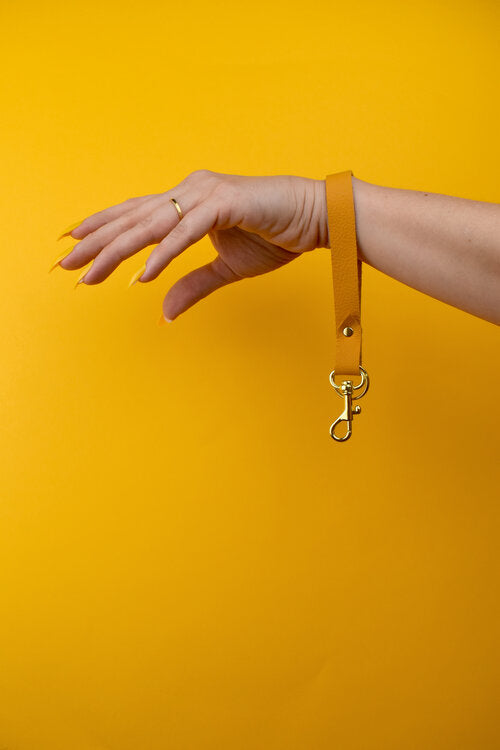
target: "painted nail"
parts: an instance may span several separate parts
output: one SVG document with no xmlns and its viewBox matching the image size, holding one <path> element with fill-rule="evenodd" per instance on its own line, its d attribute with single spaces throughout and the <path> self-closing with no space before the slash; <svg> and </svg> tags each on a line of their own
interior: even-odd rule
<svg viewBox="0 0 500 750">
<path fill-rule="evenodd" d="M 162 313 L 158 322 L 158 325 L 162 325 L 167 322 L 169 323 L 174 321 L 171 321 L 173 320 L 164 317 L 163 313 Z"/>
<path fill-rule="evenodd" d="M 128 285 L 128 287 L 129 287 L 136 283 L 136 282 L 146 269 L 146 264 L 144 263 L 142 267 L 133 275 Z"/>
<path fill-rule="evenodd" d="M 72 224 L 65 229 L 61 235 L 57 238 L 58 240 L 67 235 L 71 233 L 71 231 L 83 223 L 83 221 L 79 221 Z"/>
<path fill-rule="evenodd" d="M 83 279 L 89 269 L 87 267 L 81 274 L 78 279 L 74 286 L 74 289 L 76 289 L 79 284 L 83 282 Z"/>
<path fill-rule="evenodd" d="M 48 273 L 49 273 L 55 268 L 59 265 L 60 261 L 67 256 L 72 249 L 71 247 L 69 250 L 67 250 L 63 253 L 57 257 L 49 269 Z"/>
</svg>

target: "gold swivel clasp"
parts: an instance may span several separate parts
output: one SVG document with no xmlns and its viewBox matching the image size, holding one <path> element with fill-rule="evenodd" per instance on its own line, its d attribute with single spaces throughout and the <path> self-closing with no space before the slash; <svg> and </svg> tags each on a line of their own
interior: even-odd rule
<svg viewBox="0 0 500 750">
<path fill-rule="evenodd" d="M 344 398 L 344 409 L 338 418 L 334 421 L 330 427 L 330 434 L 332 438 L 338 441 L 345 441 L 352 435 L 352 425 L 353 415 L 361 413 L 361 407 L 358 405 L 353 408 L 352 404 L 352 400 L 360 398 L 367 392 L 369 385 L 369 379 L 367 371 L 360 365 L 359 367 L 362 378 L 360 383 L 354 387 L 351 379 L 344 380 L 340 386 L 336 384 L 334 378 L 336 370 L 332 370 L 329 377 L 331 383 L 338 395 Z M 341 437 L 335 434 L 335 427 L 342 422 L 346 422 L 347 427 L 345 435 Z M 364 389 L 359 395 L 354 395 L 354 391 L 362 388 L 364 385 Z"/>
</svg>

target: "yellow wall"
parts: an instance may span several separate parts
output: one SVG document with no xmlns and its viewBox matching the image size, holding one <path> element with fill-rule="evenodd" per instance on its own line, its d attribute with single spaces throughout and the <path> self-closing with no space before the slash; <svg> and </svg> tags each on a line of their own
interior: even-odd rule
<svg viewBox="0 0 500 750">
<path fill-rule="evenodd" d="M 414 290 L 365 265 L 363 272 L 363 361 L 372 379 L 349 443 L 335 443 L 327 430 L 342 405 L 327 379 L 334 364 L 333 298 L 329 249 L 316 250 L 273 273 L 222 288 L 165 327 L 157 327 L 163 297 L 177 278 L 215 256 L 207 237 L 189 249 L 151 284 L 126 286 L 152 248 L 143 249 L 98 286 L 72 288 L 79 272 L 46 271 L 66 243 L 55 239 L 68 224 L 133 196 L 168 190 L 197 168 L 240 174 L 294 174 L 318 178 L 347 168 L 368 182 L 499 202 L 498 4 L 494 2 L 233 2 L 29 2 L 21 0 L 2 7 L 1 143 L 2 261 L 0 308 L 4 331 L 1 377 L 0 666 L 0 747 L 9 750 L 491 750 L 500 747 L 498 712 L 499 457 L 499 327 Z"/>
</svg>

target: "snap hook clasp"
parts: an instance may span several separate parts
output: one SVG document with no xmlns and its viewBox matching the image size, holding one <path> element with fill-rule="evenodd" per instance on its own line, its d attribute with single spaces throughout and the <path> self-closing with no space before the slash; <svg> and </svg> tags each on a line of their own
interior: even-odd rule
<svg viewBox="0 0 500 750">
<path fill-rule="evenodd" d="M 361 406 L 352 407 L 352 400 L 360 398 L 367 392 L 369 385 L 369 379 L 367 371 L 360 365 L 361 382 L 354 387 L 353 380 L 349 379 L 343 380 L 340 386 L 335 383 L 335 369 L 330 374 L 330 381 L 336 392 L 340 396 L 344 398 L 344 410 L 336 420 L 330 425 L 330 433 L 331 437 L 338 441 L 344 441 L 350 438 L 352 431 L 352 425 L 353 415 L 361 413 Z M 346 422 L 346 433 L 341 437 L 335 434 L 335 427 L 342 422 Z M 362 392 L 357 393 L 358 390 Z"/>
<path fill-rule="evenodd" d="M 353 389 L 351 380 L 347 380 L 342 382 L 339 395 L 343 395 L 344 399 L 344 410 L 336 420 L 332 424 L 330 428 L 330 433 L 333 438 L 338 441 L 345 441 L 352 435 L 352 425 L 353 415 L 361 413 L 361 408 L 358 404 L 354 409 L 352 406 L 352 395 Z M 335 434 L 335 427 L 342 422 L 346 422 L 347 426 L 346 433 L 341 437 Z"/>
</svg>

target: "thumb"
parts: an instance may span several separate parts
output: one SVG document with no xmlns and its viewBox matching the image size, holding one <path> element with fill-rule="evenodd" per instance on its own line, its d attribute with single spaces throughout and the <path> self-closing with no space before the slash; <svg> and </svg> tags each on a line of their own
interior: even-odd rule
<svg viewBox="0 0 500 750">
<path fill-rule="evenodd" d="M 218 257 L 201 267 L 195 269 L 179 279 L 169 290 L 163 301 L 163 313 L 166 318 L 172 321 L 196 303 L 217 289 L 243 278 L 235 273 Z"/>
</svg>

